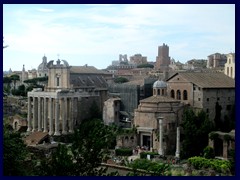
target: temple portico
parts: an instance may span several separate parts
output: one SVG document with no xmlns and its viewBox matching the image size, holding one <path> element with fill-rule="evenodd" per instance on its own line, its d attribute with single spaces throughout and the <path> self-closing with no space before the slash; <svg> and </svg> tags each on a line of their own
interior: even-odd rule
<svg viewBox="0 0 240 180">
<path fill-rule="evenodd" d="M 43 65 L 48 69 L 48 83 L 44 87 L 44 91 L 40 88 L 36 88 L 29 92 L 28 93 L 28 132 L 48 132 L 48 134 L 57 136 L 63 134 L 73 133 L 75 127 L 85 120 L 91 117 L 90 107 L 94 104 L 100 108 L 107 97 L 107 84 L 103 76 L 105 72 L 102 72 L 93 67 L 83 66 L 69 66 L 68 61 L 58 59 L 54 65 L 54 59 Z M 43 68 L 41 64 L 40 69 Z M 44 63 L 46 59 L 44 57 Z"/>
<path fill-rule="evenodd" d="M 44 92 L 36 90 L 28 93 L 28 130 L 33 132 L 38 131 L 48 132 L 50 136 L 51 135 L 57 135 L 71 133 L 73 132 L 73 128 L 75 124 L 77 115 L 78 111 L 77 112 L 76 104 L 81 98 L 79 94 L 75 92 L 67 91 L 60 90 L 56 92 Z"/>
</svg>

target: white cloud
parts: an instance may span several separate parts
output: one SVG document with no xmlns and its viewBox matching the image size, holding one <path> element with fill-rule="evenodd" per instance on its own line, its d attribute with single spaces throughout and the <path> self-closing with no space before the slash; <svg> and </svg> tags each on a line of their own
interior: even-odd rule
<svg viewBox="0 0 240 180">
<path fill-rule="evenodd" d="M 170 55 L 176 59 L 185 60 L 189 59 L 189 55 L 202 56 L 206 51 L 205 58 L 208 52 L 202 47 L 207 47 L 210 49 L 231 49 L 235 47 L 235 18 L 234 6 L 224 5 L 172 5 L 168 4 L 164 5 L 145 5 L 59 5 L 29 5 L 13 6 L 9 5 L 4 7 L 4 14 L 3 18 L 4 22 L 3 30 L 6 43 L 10 45 L 12 51 L 31 53 L 61 54 L 84 55 L 89 57 L 95 55 L 101 57 L 109 54 L 113 55 L 117 58 L 120 53 L 128 54 L 130 56 L 136 53 L 141 53 L 153 62 L 157 54 L 157 47 L 163 43 L 167 43 L 170 48 Z M 96 63 L 97 67 L 102 65 L 101 60 L 97 61 L 93 59 Z M 110 65 L 114 58 L 108 60 Z M 188 52 L 190 50 L 195 52 Z"/>
</svg>

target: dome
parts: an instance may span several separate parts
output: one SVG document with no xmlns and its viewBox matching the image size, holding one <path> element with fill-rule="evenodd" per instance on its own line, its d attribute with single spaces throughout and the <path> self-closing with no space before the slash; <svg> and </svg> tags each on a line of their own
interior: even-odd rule
<svg viewBox="0 0 240 180">
<path fill-rule="evenodd" d="M 48 64 L 44 63 L 41 63 L 38 67 L 38 72 L 47 71 L 48 69 L 46 65 Z"/>
<path fill-rule="evenodd" d="M 153 88 L 166 88 L 167 87 L 167 83 L 163 81 L 159 80 L 158 80 L 153 84 Z"/>
</svg>

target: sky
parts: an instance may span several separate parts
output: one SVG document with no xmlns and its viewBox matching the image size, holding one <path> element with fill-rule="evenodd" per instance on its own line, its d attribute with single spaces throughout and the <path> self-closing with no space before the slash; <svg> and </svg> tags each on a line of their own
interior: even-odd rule
<svg viewBox="0 0 240 180">
<path fill-rule="evenodd" d="M 118 60 L 120 54 L 127 54 L 128 58 L 136 54 L 142 54 L 142 56 L 147 56 L 148 61 L 155 61 L 158 54 L 158 47 L 166 43 L 169 47 L 169 56 L 177 61 L 184 63 L 192 59 L 207 59 L 208 55 L 213 54 L 217 52 L 225 54 L 235 51 L 235 4 L 135 4 L 98 4 L 58 4 L 3 4 L 3 30 L 4 44 L 9 46 L 3 50 L 3 70 L 7 72 L 10 68 L 14 71 L 22 70 L 24 64 L 26 70 L 36 69 L 41 62 L 44 55 L 50 60 L 64 59 L 72 66 L 82 66 L 86 64 L 90 66 L 94 66 L 99 69 L 103 69 L 110 65 L 113 60 Z"/>
</svg>

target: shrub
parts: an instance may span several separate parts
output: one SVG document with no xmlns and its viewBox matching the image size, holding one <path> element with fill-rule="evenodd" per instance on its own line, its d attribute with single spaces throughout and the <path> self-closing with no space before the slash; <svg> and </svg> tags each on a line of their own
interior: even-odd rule
<svg viewBox="0 0 240 180">
<path fill-rule="evenodd" d="M 201 157 L 192 157 L 188 159 L 188 161 L 195 169 L 210 168 L 211 168 L 216 171 L 220 173 L 224 173 L 231 169 L 231 163 L 229 161 L 216 159 L 208 159 Z"/>
<path fill-rule="evenodd" d="M 128 82 L 128 79 L 124 77 L 118 77 L 114 79 L 114 82 L 117 83 L 123 83 Z"/>
<path fill-rule="evenodd" d="M 154 174 L 151 175 L 171 175 L 170 169 L 170 165 L 164 163 L 158 162 L 153 162 L 147 159 L 137 159 L 128 165 L 130 166 L 128 167 L 132 167 L 134 169 L 140 169 L 148 171 L 150 171 Z"/>
<path fill-rule="evenodd" d="M 231 140 L 232 139 L 230 135 L 226 134 L 224 136 L 224 140 L 227 141 Z"/>
<path fill-rule="evenodd" d="M 219 135 L 216 133 L 215 132 L 211 132 L 209 136 L 211 140 L 213 140 L 217 139 Z"/>
<path fill-rule="evenodd" d="M 204 158 L 209 159 L 213 159 L 215 157 L 214 150 L 212 147 L 208 146 L 204 148 L 203 152 L 204 156 L 203 154 Z"/>
<path fill-rule="evenodd" d="M 128 148 L 120 148 L 115 150 L 116 156 L 131 156 L 133 154 L 132 149 Z"/>
</svg>

